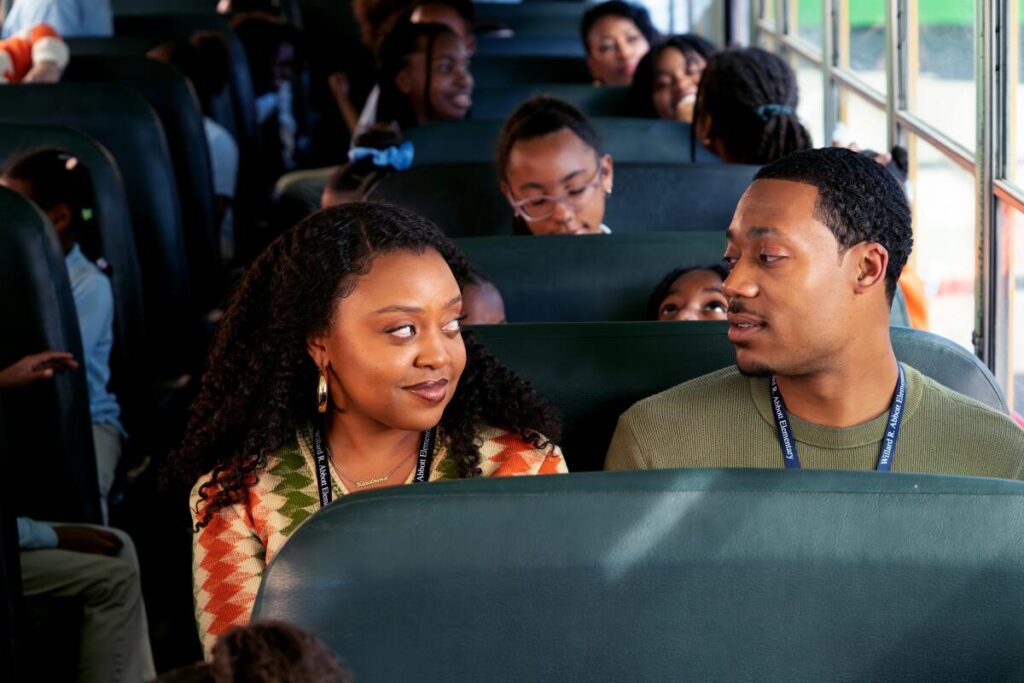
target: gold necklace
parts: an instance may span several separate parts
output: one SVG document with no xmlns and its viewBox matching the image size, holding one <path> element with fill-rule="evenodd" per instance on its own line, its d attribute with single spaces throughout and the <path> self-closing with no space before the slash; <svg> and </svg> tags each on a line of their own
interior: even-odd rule
<svg viewBox="0 0 1024 683">
<path fill-rule="evenodd" d="M 361 481 L 358 481 L 347 476 L 335 465 L 335 469 L 341 477 L 352 484 L 357 488 L 363 488 L 385 482 L 390 479 L 403 464 L 412 457 L 412 454 L 403 458 L 387 473 L 379 477 Z"/>
</svg>

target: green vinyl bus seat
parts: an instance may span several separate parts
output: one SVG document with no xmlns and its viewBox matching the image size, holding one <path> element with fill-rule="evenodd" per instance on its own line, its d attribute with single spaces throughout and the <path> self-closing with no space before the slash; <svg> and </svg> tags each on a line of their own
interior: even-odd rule
<svg viewBox="0 0 1024 683">
<path fill-rule="evenodd" d="M 473 94 L 473 106 L 470 112 L 470 118 L 481 120 L 490 119 L 504 120 L 523 102 L 536 95 L 548 95 L 568 101 L 589 116 L 628 116 L 630 109 L 628 103 L 628 88 L 621 86 L 608 86 L 598 87 L 588 84 L 556 83 L 531 83 L 527 84 L 512 84 L 501 86 L 491 86 L 475 87 Z"/>
<path fill-rule="evenodd" d="M 11 457 L 3 478 L 24 484 L 11 488 L 17 513 L 37 519 L 101 524 L 96 467 L 85 375 L 84 371 L 55 373 L 50 380 L 4 391 L 3 414 Z M 0 368 L 5 368 L 25 356 L 48 350 L 65 350 L 82 362 L 83 354 L 75 306 L 64 258 L 53 227 L 35 205 L 13 191 L 0 187 L 0 268 L 6 285 L 0 289 Z"/>
<path fill-rule="evenodd" d="M 199 306 L 193 305 L 191 278 L 173 163 L 163 129 L 154 110 L 138 93 L 122 85 L 101 83 L 62 83 L 54 85 L 21 85 L 17 88 L 0 88 L 0 124 L 45 125 L 70 127 L 89 135 L 105 147 L 117 163 L 127 196 L 145 297 L 146 332 L 151 358 L 162 376 L 177 376 L 186 371 L 185 356 L 198 346 L 200 337 Z"/>
<path fill-rule="evenodd" d="M 615 164 L 615 193 L 607 198 L 605 222 L 613 232 L 623 233 L 652 231 L 725 230 L 731 221 L 738 200 L 752 180 L 756 167 L 743 165 L 709 164 L 664 164 L 635 162 Z M 434 222 L 452 237 L 462 237 L 513 234 L 513 211 L 500 191 L 494 164 L 466 163 L 414 167 L 383 178 L 369 194 L 368 200 L 393 203 L 416 211 Z"/>
<path fill-rule="evenodd" d="M 478 341 L 504 364 L 533 385 L 536 390 L 559 410 L 563 419 L 562 447 L 571 471 L 600 470 L 618 417 L 636 401 L 692 379 L 735 363 L 734 348 L 726 337 L 726 322 L 627 322 L 623 323 L 548 323 L 478 326 L 471 328 Z M 987 368 L 973 355 L 951 341 L 934 334 L 910 328 L 891 327 L 891 335 L 897 357 L 943 385 L 1007 413 L 1005 397 Z"/>
<path fill-rule="evenodd" d="M 651 162 L 685 164 L 691 162 L 691 128 L 688 124 L 654 119 L 611 117 L 593 117 L 591 122 L 601 138 L 605 151 L 617 162 Z M 407 131 L 406 138 L 415 144 L 414 165 L 427 165 L 443 163 L 495 162 L 498 141 L 503 122 L 495 120 L 467 120 L 454 122 L 435 122 L 414 127 Z M 721 163 L 719 159 L 702 146 L 698 146 L 696 161 L 702 163 Z"/>
<path fill-rule="evenodd" d="M 495 284 L 503 296 L 508 320 L 512 322 L 566 322 L 647 320 L 647 298 L 664 275 L 676 269 L 721 263 L 725 247 L 725 237 L 722 231 L 693 232 L 633 233 L 588 237 L 561 235 L 540 237 L 523 235 L 458 238 L 456 242 L 475 269 Z M 903 291 L 898 288 L 891 312 L 891 325 L 910 326 Z"/>
<path fill-rule="evenodd" d="M 1024 483 L 995 479 L 865 472 L 760 470 L 663 470 L 445 482 L 389 488 L 346 496 L 309 518 L 291 537 L 264 572 L 253 618 L 285 620 L 320 636 L 360 681 L 783 681 L 903 681 L 907 682 L 1019 680 L 1024 672 L 1020 649 L 1024 612 Z"/>
<path fill-rule="evenodd" d="M 536 56 L 571 57 L 584 58 L 586 55 L 578 31 L 566 34 L 548 35 L 523 34 L 517 35 L 506 32 L 485 33 L 477 35 L 477 56 L 486 55 L 525 56 L 529 57 Z"/>
<path fill-rule="evenodd" d="M 96 83 L 114 83 L 126 86 L 141 94 L 157 113 L 167 139 L 180 199 L 189 265 L 192 272 L 193 297 L 212 308 L 222 299 L 221 264 L 219 249 L 219 227 L 215 223 L 212 168 L 204 130 L 203 115 L 193 90 L 187 79 L 173 66 L 142 56 L 120 55 L 86 55 L 72 58 L 63 77 L 63 82 Z"/>
<path fill-rule="evenodd" d="M 590 84 L 592 77 L 584 59 L 578 56 L 477 54 L 472 59 L 471 70 L 476 87 L 488 87 L 540 83 L 577 83 Z"/>
</svg>

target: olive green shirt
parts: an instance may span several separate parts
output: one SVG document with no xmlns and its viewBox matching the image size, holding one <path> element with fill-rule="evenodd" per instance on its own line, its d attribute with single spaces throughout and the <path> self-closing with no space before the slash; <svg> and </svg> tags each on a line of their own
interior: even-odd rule
<svg viewBox="0 0 1024 683">
<path fill-rule="evenodd" d="M 745 377 L 733 366 L 692 380 L 638 402 L 620 417 L 605 462 L 605 470 L 626 470 L 685 467 L 784 468 L 784 464 L 771 407 L 768 378 Z M 1024 477 L 1024 431 L 1007 416 L 943 386 L 904 364 L 908 396 L 891 471 L 983 476 L 1020 479 Z M 848 428 L 825 427 L 789 415 L 802 467 L 811 469 L 874 470 L 888 418 L 887 412 L 868 422 Z"/>
</svg>

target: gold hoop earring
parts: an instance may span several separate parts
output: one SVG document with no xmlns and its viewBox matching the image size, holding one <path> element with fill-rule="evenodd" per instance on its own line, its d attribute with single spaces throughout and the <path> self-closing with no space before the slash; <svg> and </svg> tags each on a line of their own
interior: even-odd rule
<svg viewBox="0 0 1024 683">
<path fill-rule="evenodd" d="M 327 412 L 328 396 L 328 386 L 326 377 L 322 370 L 320 370 L 317 389 L 317 409 L 318 413 L 323 414 Z"/>
</svg>

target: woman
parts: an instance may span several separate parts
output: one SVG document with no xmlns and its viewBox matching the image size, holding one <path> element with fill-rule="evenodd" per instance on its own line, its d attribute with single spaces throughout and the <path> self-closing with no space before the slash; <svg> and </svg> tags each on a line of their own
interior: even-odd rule
<svg viewBox="0 0 1024 683">
<path fill-rule="evenodd" d="M 629 86 L 638 64 L 658 35 L 645 7 L 620 0 L 610 0 L 593 6 L 584 13 L 581 20 L 581 36 L 594 85 Z"/>
<path fill-rule="evenodd" d="M 398 23 L 382 43 L 379 52 L 381 89 L 376 120 L 380 123 L 396 122 L 402 130 L 431 121 L 460 120 L 465 118 L 471 108 L 474 82 L 469 70 L 469 53 L 463 40 L 448 27 L 438 24 L 416 24 L 404 21 Z"/>
<path fill-rule="evenodd" d="M 759 48 L 727 49 L 709 58 L 698 90 L 694 119 L 695 134 L 702 144 L 726 162 L 761 165 L 775 161 L 793 152 L 813 148 L 810 135 L 797 116 L 799 94 L 794 72 L 782 58 Z"/>
<path fill-rule="evenodd" d="M 669 37 L 652 48 L 638 65 L 629 94 L 629 99 L 632 116 L 644 118 L 657 118 L 692 123 L 694 105 L 699 84 L 708 59 L 717 50 L 711 42 L 695 34 L 684 34 Z"/>
<path fill-rule="evenodd" d="M 727 320 L 728 302 L 722 291 L 724 281 L 728 276 L 728 269 L 720 263 L 706 266 L 673 270 L 662 279 L 649 297 L 648 306 L 648 317 L 653 320 L 673 321 Z"/>
<path fill-rule="evenodd" d="M 417 215 L 397 207 L 356 203 L 318 212 L 275 240 L 252 266 L 233 297 L 218 334 L 201 391 L 193 406 L 186 439 L 172 461 L 172 473 L 193 486 L 191 508 L 197 532 L 194 547 L 194 588 L 199 631 L 207 650 L 230 626 L 248 623 L 261 573 L 297 526 L 332 499 L 356 491 L 428 480 L 566 472 L 561 452 L 548 438 L 557 438 L 559 427 L 554 413 L 532 390 L 461 331 L 462 286 L 469 270 L 461 253 L 435 226 Z"/>
<path fill-rule="evenodd" d="M 602 152 L 599 137 L 586 117 L 570 104 L 552 97 L 537 96 L 520 105 L 505 123 L 499 138 L 497 161 L 501 190 L 516 213 L 518 231 L 541 235 L 564 234 L 607 234 L 612 231 L 604 224 L 605 197 L 611 194 L 613 183 L 613 164 L 611 156 Z"/>
</svg>

